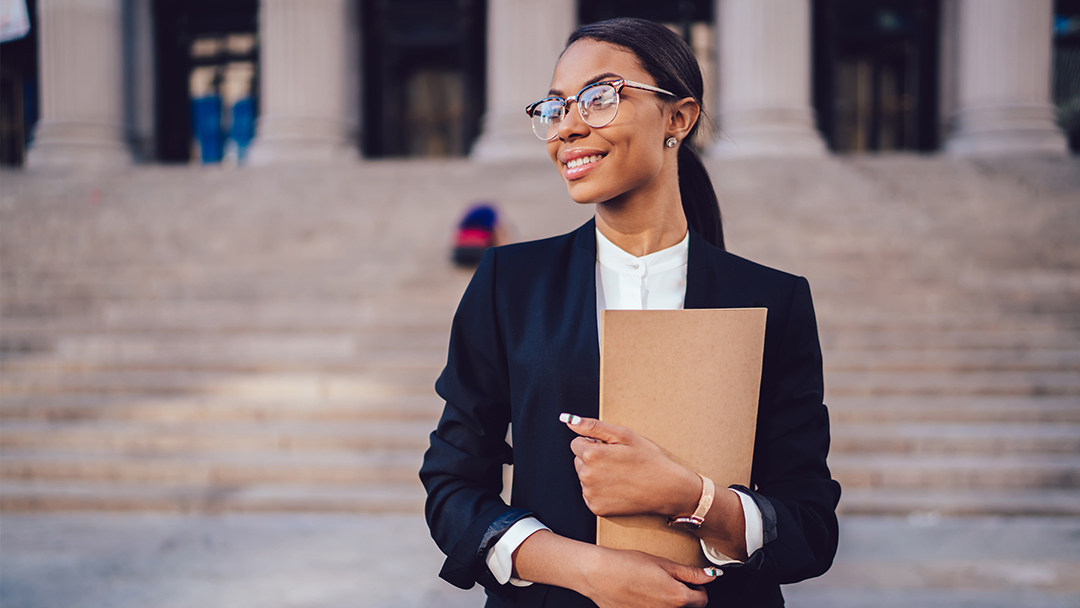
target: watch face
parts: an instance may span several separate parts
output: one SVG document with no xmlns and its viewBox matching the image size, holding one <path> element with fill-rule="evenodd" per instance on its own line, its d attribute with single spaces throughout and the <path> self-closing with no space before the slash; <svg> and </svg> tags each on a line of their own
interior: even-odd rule
<svg viewBox="0 0 1080 608">
<path fill-rule="evenodd" d="M 668 526 L 672 528 L 687 531 L 693 531 L 698 530 L 701 526 L 702 523 L 692 518 L 676 518 L 678 519 L 673 519 L 668 522 Z"/>
</svg>

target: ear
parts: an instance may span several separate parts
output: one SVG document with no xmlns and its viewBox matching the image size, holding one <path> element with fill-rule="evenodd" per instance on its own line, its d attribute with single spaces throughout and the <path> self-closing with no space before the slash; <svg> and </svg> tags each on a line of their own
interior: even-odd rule
<svg viewBox="0 0 1080 608">
<path fill-rule="evenodd" d="M 668 124 L 666 135 L 668 137 L 674 136 L 681 142 L 685 139 L 699 118 L 701 110 L 700 106 L 696 100 L 691 97 L 687 97 L 675 102 L 672 106 L 672 111 Z"/>
</svg>

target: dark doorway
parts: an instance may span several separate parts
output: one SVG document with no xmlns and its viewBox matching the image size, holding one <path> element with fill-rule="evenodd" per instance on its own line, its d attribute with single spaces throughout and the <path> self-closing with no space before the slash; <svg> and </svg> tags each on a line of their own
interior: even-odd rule
<svg viewBox="0 0 1080 608">
<path fill-rule="evenodd" d="M 1080 0 L 1056 0 L 1054 14 L 1053 79 L 1053 100 L 1057 109 L 1057 123 L 1067 135 L 1070 149 L 1074 154 L 1080 151 Z"/>
<path fill-rule="evenodd" d="M 224 149 L 232 110 L 231 97 L 236 97 L 234 81 L 246 79 L 249 95 L 247 105 L 242 107 L 245 125 L 257 115 L 258 99 L 258 61 L 257 22 L 258 0 L 154 0 L 154 13 L 156 57 L 156 156 L 161 162 L 190 162 L 195 149 L 205 158 L 215 158 L 217 145 L 208 129 L 203 129 L 204 139 L 196 138 L 193 123 L 201 115 L 203 124 L 213 103 L 193 104 L 193 100 L 216 97 L 224 115 L 219 128 Z"/>
<path fill-rule="evenodd" d="M 678 0 L 670 2 L 655 2 L 655 0 L 579 0 L 579 21 L 583 24 L 619 17 L 628 17 L 641 18 L 673 25 L 680 29 L 684 39 L 689 42 L 691 38 L 691 28 L 694 23 L 712 23 L 714 19 L 714 2 L 710 0 Z"/>
<path fill-rule="evenodd" d="M 479 132 L 485 97 L 485 60 L 486 8 L 483 0 L 366 0 L 362 5 L 363 72 L 363 153 L 370 157 L 465 156 Z"/>
<path fill-rule="evenodd" d="M 938 147 L 937 119 L 940 0 L 815 0 L 813 4 L 813 97 L 820 130 L 831 149 L 840 152 L 903 150 L 933 151 Z"/>
<path fill-rule="evenodd" d="M 38 116 L 38 97 L 37 92 L 38 74 L 37 25 L 36 0 L 27 0 L 26 5 L 30 26 L 25 36 L 0 44 L 0 164 L 7 166 L 23 166 L 25 158 Z"/>
</svg>

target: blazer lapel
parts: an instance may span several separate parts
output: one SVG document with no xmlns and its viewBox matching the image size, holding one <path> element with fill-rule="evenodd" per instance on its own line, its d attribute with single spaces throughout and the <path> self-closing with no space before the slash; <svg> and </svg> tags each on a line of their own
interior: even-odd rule
<svg viewBox="0 0 1080 608">
<path fill-rule="evenodd" d="M 711 304 L 712 287 L 709 282 L 708 263 L 707 253 L 705 249 L 707 245 L 702 238 L 694 230 L 689 229 L 690 237 L 688 252 L 687 280 L 684 307 L 686 309 L 715 307 L 715 304 Z"/>
<path fill-rule="evenodd" d="M 595 220 L 591 219 L 578 230 L 571 260 L 571 284 L 583 290 L 580 298 L 572 298 L 580 303 L 572 313 L 578 321 L 578 341 L 582 348 L 581 357 L 583 378 L 587 378 L 587 394 L 599 396 L 600 359 L 596 288 L 596 249 Z M 582 411 L 586 415 L 598 415 L 599 400 L 590 404 L 589 411 Z"/>
<path fill-rule="evenodd" d="M 688 254 L 687 281 L 684 308 L 733 308 L 738 306 L 733 297 L 734 295 L 729 289 L 725 289 L 724 270 L 719 263 L 717 256 L 710 255 L 715 248 L 704 240 L 697 232 L 690 228 L 690 238 Z"/>
</svg>

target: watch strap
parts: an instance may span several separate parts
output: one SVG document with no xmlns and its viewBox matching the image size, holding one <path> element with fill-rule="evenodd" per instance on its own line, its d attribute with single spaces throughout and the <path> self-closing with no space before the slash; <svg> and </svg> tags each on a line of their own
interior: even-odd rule
<svg viewBox="0 0 1080 608">
<path fill-rule="evenodd" d="M 715 495 L 715 484 L 711 479 L 705 476 L 698 474 L 702 481 L 702 493 L 695 511 L 690 517 L 677 517 L 668 519 L 668 525 L 679 524 L 697 529 L 702 525 L 706 516 L 712 505 Z"/>
</svg>

